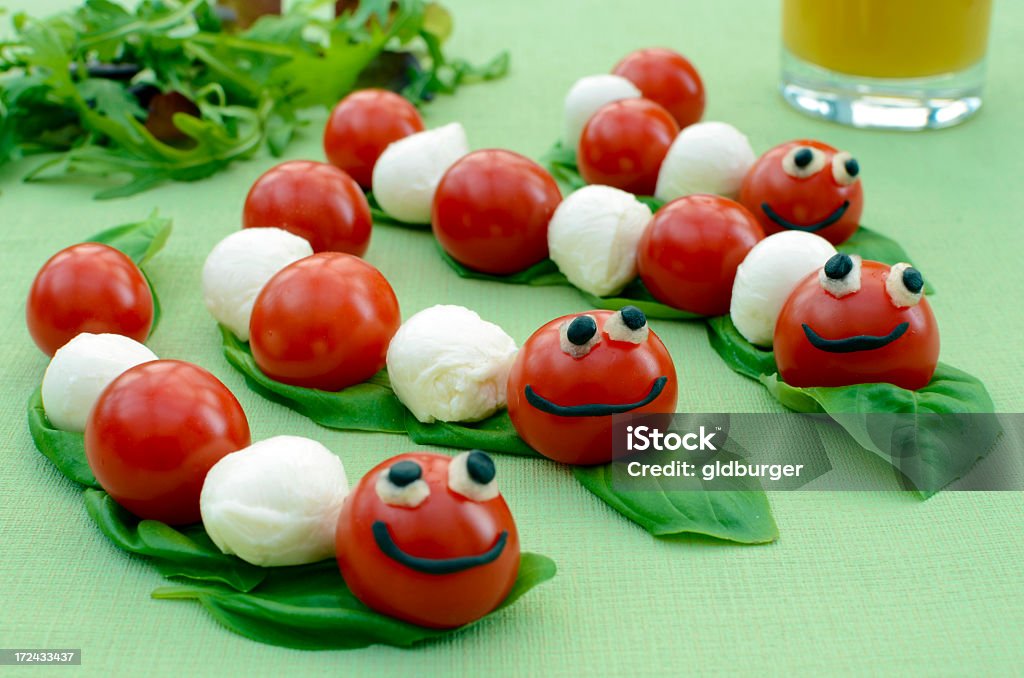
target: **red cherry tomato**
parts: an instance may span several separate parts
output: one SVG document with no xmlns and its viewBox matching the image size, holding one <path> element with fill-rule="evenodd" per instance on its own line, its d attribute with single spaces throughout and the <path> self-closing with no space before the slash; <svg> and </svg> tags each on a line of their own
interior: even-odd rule
<svg viewBox="0 0 1024 678">
<path fill-rule="evenodd" d="M 785 382 L 793 386 L 840 386 L 863 383 L 888 382 L 907 389 L 917 389 L 928 385 L 937 364 L 940 343 L 937 324 L 926 298 L 922 297 L 912 306 L 897 306 L 890 294 L 886 282 L 891 270 L 888 265 L 865 260 L 862 264 L 860 290 L 838 298 L 824 289 L 818 271 L 806 277 L 790 295 L 780 313 L 774 336 L 774 351 L 780 375 Z M 900 276 L 889 284 L 905 285 Z"/>
<path fill-rule="evenodd" d="M 424 130 L 424 123 L 418 111 L 408 100 L 392 92 L 379 89 L 366 89 L 349 94 L 336 105 L 325 127 L 323 141 L 325 153 L 331 164 L 346 172 L 364 189 L 370 189 L 373 168 L 377 160 L 389 144 L 410 135 Z"/>
<path fill-rule="evenodd" d="M 309 240 L 314 252 L 335 251 L 362 256 L 368 247 L 371 235 L 372 219 L 367 199 L 357 184 L 344 172 L 328 164 L 309 161 L 288 161 L 273 168 L 264 174 L 254 183 L 245 201 L 243 216 L 244 227 L 278 227 Z"/>
<path fill-rule="evenodd" d="M 444 250 L 456 260 L 469 268 L 496 275 L 502 275 L 520 271 L 548 257 L 547 238 L 547 225 L 562 197 L 557 184 L 546 170 L 528 158 L 508 150 L 490 149 L 470 153 L 455 163 L 441 179 L 433 201 L 432 214 L 433 232 Z"/>
<path fill-rule="evenodd" d="M 705 95 L 702 80 L 692 63 L 680 54 L 666 48 L 650 48 L 636 51 L 628 55 L 613 68 L 613 73 L 629 80 L 640 90 L 644 97 L 662 105 L 673 117 L 681 129 L 701 120 L 705 106 Z"/>
<path fill-rule="evenodd" d="M 657 335 L 647 329 L 646 319 L 637 308 L 628 307 L 620 311 L 595 310 L 585 314 L 565 316 L 551 321 L 536 331 L 521 348 L 511 369 L 507 393 L 509 414 L 516 431 L 525 442 L 545 456 L 564 463 L 583 465 L 606 463 L 612 460 L 612 415 L 618 413 L 672 413 L 677 401 L 677 376 L 671 356 Z"/>
<path fill-rule="evenodd" d="M 779 145 L 762 155 L 746 175 L 741 188 L 740 202 L 757 216 L 767 236 L 788 229 L 812 232 L 836 244 L 846 241 L 858 228 L 863 207 L 863 189 L 859 178 L 860 168 L 855 159 L 829 145 L 814 140 L 798 140 Z"/>
<path fill-rule="evenodd" d="M 729 311 L 732 288 L 737 268 L 754 245 L 765 237 L 755 217 L 741 205 L 729 199 L 714 195 L 690 195 L 670 202 L 658 211 L 646 229 L 638 247 L 638 269 L 644 284 L 656 299 L 673 307 L 708 316 L 725 314 Z"/>
<path fill-rule="evenodd" d="M 635 98 L 612 102 L 599 109 L 588 121 L 582 133 L 578 148 L 577 159 L 580 174 L 587 183 L 612 186 L 635 194 L 650 195 L 654 193 L 660 168 L 673 141 L 679 132 L 679 127 L 669 113 L 656 103 L 645 99 Z"/>
<path fill-rule="evenodd" d="M 122 374 L 103 391 L 90 414 L 85 431 L 85 446 L 88 462 L 99 484 L 122 506 L 140 518 L 158 520 L 175 526 L 200 521 L 200 494 L 207 472 L 221 457 L 250 445 L 250 433 L 246 417 L 236 398 L 217 378 L 199 366 L 175 360 L 158 360 L 133 367 Z"/>
<path fill-rule="evenodd" d="M 329 391 L 337 391 L 365 381 L 384 367 L 387 348 L 400 323 L 399 305 L 393 290 L 382 274 L 371 265 L 352 255 L 329 252 L 314 255 L 295 262 L 278 272 L 264 287 L 255 301 L 250 322 L 250 343 L 255 362 L 267 376 L 283 383 Z"/>
<path fill-rule="evenodd" d="M 336 553 L 342 575 L 354 595 L 366 605 L 382 613 L 419 625 L 437 628 L 457 627 L 478 619 L 497 607 L 507 596 L 517 577 L 521 551 L 515 523 L 501 494 L 481 501 L 454 491 L 450 484 L 456 464 L 490 467 L 493 484 L 493 463 L 484 453 L 474 452 L 452 459 L 442 454 L 414 453 L 399 455 L 378 465 L 361 480 L 343 504 L 336 533 Z M 430 493 L 415 506 L 395 505 L 394 493 L 425 490 Z M 461 482 L 477 483 L 475 479 L 462 474 Z"/>
<path fill-rule="evenodd" d="M 83 332 L 122 334 L 142 343 L 147 337 L 153 324 L 154 310 L 152 294 L 146 279 L 132 260 L 120 251 L 99 243 L 83 243 L 63 249 L 47 261 L 37 274 L 29 293 L 26 311 L 26 319 L 30 335 L 43 352 L 51 356 L 71 339 Z"/>
</svg>

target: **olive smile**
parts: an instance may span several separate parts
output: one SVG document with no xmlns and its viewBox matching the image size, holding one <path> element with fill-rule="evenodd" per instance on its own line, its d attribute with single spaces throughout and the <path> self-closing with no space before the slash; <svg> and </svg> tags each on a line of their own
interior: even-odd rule
<svg viewBox="0 0 1024 678">
<path fill-rule="evenodd" d="M 893 342 L 905 334 L 909 327 L 908 321 L 897 324 L 892 331 L 885 335 L 880 336 L 870 335 L 859 335 L 838 339 L 827 339 L 822 337 L 806 324 L 801 325 L 808 340 L 814 347 L 824 351 L 835 353 L 847 353 L 879 349 Z"/>
<path fill-rule="evenodd" d="M 525 396 L 530 405 L 543 412 L 557 416 L 568 417 L 581 417 L 604 416 L 625 413 L 644 406 L 654 401 L 662 392 L 668 380 L 667 376 L 659 376 L 653 383 L 647 395 L 637 402 L 624 404 L 603 404 L 599 403 L 567 406 L 559 405 L 538 394 L 530 385 L 526 385 L 524 390 Z"/>
<path fill-rule="evenodd" d="M 371 527 L 375 541 L 380 551 L 393 560 L 407 567 L 426 574 L 437 575 L 451 574 L 491 563 L 502 554 L 508 539 L 508 530 L 503 530 L 492 547 L 483 553 L 477 555 L 446 558 L 429 558 L 414 556 L 405 552 L 395 541 L 386 523 L 382 521 L 375 521 Z"/>
<path fill-rule="evenodd" d="M 792 222 L 779 215 L 767 202 L 763 202 L 761 207 L 766 216 L 774 222 L 785 229 L 809 232 L 815 232 L 833 224 L 842 218 L 842 217 L 850 206 L 850 201 L 844 201 L 841 205 L 828 216 L 821 220 L 807 225 L 800 225 Z"/>
</svg>

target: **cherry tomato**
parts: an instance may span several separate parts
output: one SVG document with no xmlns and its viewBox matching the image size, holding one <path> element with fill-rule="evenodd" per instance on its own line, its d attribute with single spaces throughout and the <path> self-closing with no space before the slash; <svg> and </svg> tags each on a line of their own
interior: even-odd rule
<svg viewBox="0 0 1024 678">
<path fill-rule="evenodd" d="M 496 491 L 494 464 L 486 454 L 476 451 L 450 458 L 442 454 L 414 453 L 399 455 L 376 466 L 355 487 L 342 506 L 336 534 L 336 552 L 341 573 L 353 594 L 368 606 L 380 612 L 424 627 L 447 628 L 464 625 L 492 611 L 506 598 L 518 575 L 520 548 L 516 527 L 505 500 Z"/>
<path fill-rule="evenodd" d="M 680 129 L 669 113 L 656 103 L 645 99 L 635 98 L 616 101 L 601 107 L 588 121 L 583 130 L 578 148 L 577 159 L 580 174 L 587 183 L 612 186 L 635 194 L 650 195 L 654 193 L 661 164 Z"/>
<path fill-rule="evenodd" d="M 357 184 L 344 172 L 328 164 L 309 161 L 288 161 L 273 168 L 261 176 L 251 188 L 245 202 L 243 216 L 244 227 L 278 227 L 308 240 L 315 252 L 336 251 L 362 256 L 368 247 L 371 235 L 372 220 L 367 199 Z"/>
<path fill-rule="evenodd" d="M 562 197 L 557 184 L 546 170 L 528 158 L 508 150 L 492 149 L 470 153 L 455 163 L 441 179 L 433 201 L 432 216 L 433 232 L 446 252 L 463 265 L 490 274 L 501 275 L 517 272 L 541 261 L 548 256 L 547 239 L 547 225 Z"/>
<path fill-rule="evenodd" d="M 756 215 L 767 235 L 789 229 L 815 233 L 836 245 L 845 241 L 857 230 L 863 208 L 863 189 L 859 179 L 860 169 L 855 158 L 824 143 L 811 140 L 798 140 L 779 145 L 762 155 L 745 176 L 741 189 L 740 200 L 746 208 Z"/>
<path fill-rule="evenodd" d="M 200 521 L 200 494 L 207 472 L 221 458 L 250 444 L 250 432 L 245 414 L 234 395 L 213 375 L 197 365 L 174 360 L 159 360 L 141 364 L 124 372 L 101 393 L 88 419 L 85 434 L 85 448 L 88 462 L 99 484 L 122 506 L 140 518 L 158 520 L 175 526 Z"/>
<path fill-rule="evenodd" d="M 643 283 L 656 299 L 673 307 L 708 316 L 726 314 L 729 310 L 733 283 L 738 266 L 755 244 L 765 237 L 755 217 L 741 205 L 729 199 L 714 195 L 690 195 L 670 202 L 659 210 L 645 230 L 638 247 L 637 264 Z"/>
<path fill-rule="evenodd" d="M 846 254 L 836 254 L 823 268 L 806 277 L 791 293 L 780 313 L 774 336 L 774 351 L 781 378 L 792 386 L 840 386 L 863 383 L 886 382 L 911 390 L 924 387 L 929 383 L 937 364 L 940 343 L 937 325 L 927 300 L 922 294 L 923 282 L 919 273 L 905 264 L 892 267 L 873 261 L 863 261 L 859 266 Z M 859 279 L 859 290 L 838 296 L 829 289 L 855 286 Z"/>
<path fill-rule="evenodd" d="M 692 63 L 680 54 L 666 48 L 650 48 L 636 51 L 628 55 L 616 65 L 612 72 L 629 80 L 640 90 L 644 97 L 662 105 L 673 117 L 681 129 L 701 120 L 705 106 L 705 95 L 702 80 Z"/>
<path fill-rule="evenodd" d="M 83 243 L 63 249 L 47 261 L 37 274 L 29 293 L 26 311 L 26 319 L 30 335 L 43 352 L 51 356 L 71 339 L 83 332 L 120 334 L 144 343 L 153 324 L 154 312 L 152 293 L 143 274 L 130 258 L 116 249 L 97 243 Z"/>
<path fill-rule="evenodd" d="M 253 356 L 260 369 L 269 377 L 283 383 L 329 391 L 337 391 L 365 381 L 384 367 L 388 345 L 400 325 L 399 305 L 393 290 L 382 274 L 371 265 L 352 255 L 330 252 L 313 255 L 290 264 L 275 275 L 263 288 L 255 302 L 250 322 L 250 339 Z"/>
<path fill-rule="evenodd" d="M 677 377 L 672 359 L 662 342 L 648 327 L 644 314 L 634 307 L 627 307 L 619 311 L 596 310 L 583 314 L 566 316 L 550 321 L 535 332 L 520 349 L 509 376 L 507 396 L 509 414 L 516 431 L 525 442 L 546 457 L 569 464 L 588 465 L 610 462 L 612 458 L 612 415 L 622 413 L 672 413 L 677 401 Z"/>
<path fill-rule="evenodd" d="M 389 144 L 410 135 L 424 130 L 424 123 L 418 111 L 408 100 L 390 91 L 378 89 L 366 89 L 349 94 L 336 105 L 325 127 L 323 141 L 325 153 L 331 164 L 346 172 L 361 186 L 366 189 L 371 188 L 372 172 L 376 161 Z"/>
</svg>

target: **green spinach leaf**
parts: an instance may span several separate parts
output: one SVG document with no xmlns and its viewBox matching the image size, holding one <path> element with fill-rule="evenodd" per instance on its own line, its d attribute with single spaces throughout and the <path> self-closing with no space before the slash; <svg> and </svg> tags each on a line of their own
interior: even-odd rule
<svg viewBox="0 0 1024 678">
<path fill-rule="evenodd" d="M 34 392 L 28 401 L 28 421 L 30 434 L 37 449 L 52 462 L 64 476 L 75 482 L 88 487 L 100 488 L 86 459 L 83 434 L 60 430 L 53 427 L 46 416 L 39 387 Z"/>
<path fill-rule="evenodd" d="M 138 265 L 142 266 L 150 261 L 165 245 L 172 231 L 172 220 L 161 216 L 155 211 L 146 220 L 124 224 L 107 229 L 91 237 L 86 241 L 105 244 L 124 253 Z"/>
</svg>

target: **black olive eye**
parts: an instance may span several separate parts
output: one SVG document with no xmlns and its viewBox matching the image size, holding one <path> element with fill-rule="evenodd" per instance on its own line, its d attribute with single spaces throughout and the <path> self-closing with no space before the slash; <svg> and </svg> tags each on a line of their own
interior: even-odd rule
<svg viewBox="0 0 1024 678">
<path fill-rule="evenodd" d="M 375 488 L 378 496 L 386 505 L 414 508 L 427 499 L 430 493 L 430 487 L 423 478 L 423 470 L 420 464 L 414 461 L 406 459 L 396 462 L 385 471 L 381 472 L 378 476 Z"/>
<path fill-rule="evenodd" d="M 569 325 L 566 331 L 566 338 L 573 344 L 577 346 L 584 346 L 593 338 L 597 331 L 596 321 L 592 317 L 583 315 L 574 318 Z"/>
<path fill-rule="evenodd" d="M 847 152 L 839 152 L 833 157 L 832 166 L 833 177 L 838 185 L 847 186 L 851 185 L 857 181 L 860 170 L 859 162 Z"/>
<path fill-rule="evenodd" d="M 907 263 L 898 263 L 892 266 L 886 279 L 886 289 L 893 304 L 898 308 L 905 308 L 913 306 L 919 303 L 923 293 L 924 283 L 921 273 Z"/>
<path fill-rule="evenodd" d="M 819 281 L 821 288 L 834 297 L 839 298 L 858 291 L 861 286 L 861 260 L 859 256 L 852 256 L 838 252 L 830 258 L 819 272 Z"/>
<path fill-rule="evenodd" d="M 640 344 L 647 340 L 649 333 L 646 316 L 640 309 L 634 306 L 626 306 L 607 319 L 604 325 L 604 331 L 610 340 Z"/>
<path fill-rule="evenodd" d="M 803 147 L 799 149 L 794 155 L 794 164 L 800 168 L 806 168 L 813 160 L 814 156 L 810 148 Z"/>
<path fill-rule="evenodd" d="M 782 160 L 782 168 L 789 176 L 799 179 L 805 179 L 819 172 L 825 165 L 827 160 L 824 152 L 819 149 L 808 146 L 798 146 L 790 149 Z"/>
<path fill-rule="evenodd" d="M 854 266 L 853 261 L 850 256 L 840 253 L 831 257 L 825 265 L 824 270 L 826 276 L 832 280 L 840 280 L 846 277 L 852 270 Z"/>
<path fill-rule="evenodd" d="M 397 487 L 404 487 L 421 478 L 422 476 L 422 468 L 415 462 L 407 460 L 396 463 L 389 468 L 388 475 L 389 481 Z"/>
<path fill-rule="evenodd" d="M 914 294 L 918 294 L 922 291 L 924 284 L 922 275 L 917 269 L 910 267 L 903 270 L 902 279 L 904 284 L 908 291 Z"/>
<path fill-rule="evenodd" d="M 493 480 L 496 474 L 496 470 L 495 465 L 491 457 L 482 451 L 474 450 L 469 453 L 466 461 L 466 465 L 468 474 L 474 481 L 485 485 Z"/>
<path fill-rule="evenodd" d="M 475 450 L 468 452 L 463 452 L 452 459 L 448 471 L 448 486 L 451 491 L 470 500 L 477 501 L 487 501 L 498 496 L 499 492 L 495 478 L 496 472 L 495 464 L 489 455 L 479 450 Z"/>
<path fill-rule="evenodd" d="M 844 164 L 845 169 L 850 176 L 856 177 L 859 173 L 860 170 L 858 161 L 854 158 L 849 158 Z"/>
<path fill-rule="evenodd" d="M 638 308 L 634 306 L 627 306 L 622 308 L 620 312 L 624 323 L 630 330 L 639 330 L 647 324 L 647 320 L 645 314 Z"/>
</svg>

